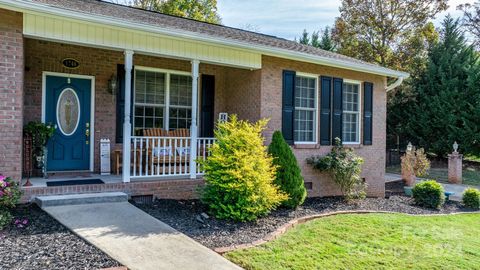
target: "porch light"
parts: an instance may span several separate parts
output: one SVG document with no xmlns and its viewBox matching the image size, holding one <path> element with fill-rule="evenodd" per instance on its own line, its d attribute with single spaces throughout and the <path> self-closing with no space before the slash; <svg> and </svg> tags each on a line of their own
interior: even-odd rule
<svg viewBox="0 0 480 270">
<path fill-rule="evenodd" d="M 115 74 L 112 74 L 112 75 L 108 81 L 108 92 L 113 95 L 114 94 L 116 93 L 117 85 L 117 79 Z"/>
</svg>

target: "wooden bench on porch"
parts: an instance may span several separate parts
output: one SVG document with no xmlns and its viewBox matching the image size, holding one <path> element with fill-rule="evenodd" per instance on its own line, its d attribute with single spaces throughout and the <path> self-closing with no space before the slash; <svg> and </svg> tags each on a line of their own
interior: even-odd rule
<svg viewBox="0 0 480 270">
<path fill-rule="evenodd" d="M 170 164 L 180 165 L 179 168 L 185 171 L 190 159 L 190 133 L 189 129 L 178 129 L 169 131 L 159 128 L 152 128 L 150 129 L 145 129 L 141 132 L 144 138 L 139 142 L 134 143 L 131 148 L 132 154 L 136 152 L 136 156 L 132 155 L 131 164 L 131 168 L 137 172 L 142 171 L 142 173 L 150 171 L 156 166 L 162 166 Z M 114 169 L 116 174 L 120 174 L 120 170 L 122 166 L 122 150 L 114 150 Z"/>
</svg>

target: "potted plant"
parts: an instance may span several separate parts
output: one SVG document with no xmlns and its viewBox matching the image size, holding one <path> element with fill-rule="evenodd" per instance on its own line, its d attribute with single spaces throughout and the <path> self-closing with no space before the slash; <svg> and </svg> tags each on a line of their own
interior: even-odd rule
<svg viewBox="0 0 480 270">
<path fill-rule="evenodd" d="M 32 153 L 34 160 L 34 165 L 36 169 L 41 169 L 43 173 L 45 172 L 47 151 L 46 146 L 49 138 L 53 136 L 55 129 L 52 124 L 47 124 L 35 121 L 30 121 L 24 128 L 24 133 L 32 137 Z"/>
<path fill-rule="evenodd" d="M 430 168 L 430 162 L 426 156 L 423 148 L 416 149 L 409 143 L 407 147 L 406 153 L 401 157 L 401 170 L 402 178 L 407 186 L 404 188 L 407 195 L 411 196 L 411 190 L 415 183 L 417 177 L 425 176 Z"/>
</svg>

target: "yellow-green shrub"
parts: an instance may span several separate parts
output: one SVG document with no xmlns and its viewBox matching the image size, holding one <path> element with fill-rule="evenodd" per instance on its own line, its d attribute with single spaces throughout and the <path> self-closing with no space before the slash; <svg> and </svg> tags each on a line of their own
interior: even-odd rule
<svg viewBox="0 0 480 270">
<path fill-rule="evenodd" d="M 273 184 L 275 179 L 276 169 L 272 162 L 272 158 L 267 153 L 261 133 L 264 129 L 268 121 L 263 119 L 254 124 L 238 120 L 236 116 L 232 115 L 229 121 L 218 124 L 215 134 L 217 141 L 210 149 L 210 156 L 204 161 L 199 161 L 205 172 L 204 178 L 206 183 L 201 195 L 203 201 L 209 208 L 210 213 L 221 219 L 230 219 L 238 221 L 250 221 L 267 214 L 289 197 L 279 190 L 277 186 Z"/>
</svg>

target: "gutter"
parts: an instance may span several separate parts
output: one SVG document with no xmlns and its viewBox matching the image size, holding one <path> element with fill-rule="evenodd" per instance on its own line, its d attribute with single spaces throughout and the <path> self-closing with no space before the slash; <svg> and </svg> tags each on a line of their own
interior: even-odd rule
<svg viewBox="0 0 480 270">
<path fill-rule="evenodd" d="M 202 42 L 213 43 L 223 45 L 229 47 L 233 47 L 256 52 L 272 56 L 335 67 L 379 75 L 397 78 L 408 77 L 408 73 L 393 70 L 382 67 L 336 59 L 300 52 L 296 52 L 285 49 L 271 47 L 264 45 L 256 45 L 246 42 L 238 41 L 224 38 L 207 36 L 203 34 L 176 29 L 169 29 L 138 23 L 101 15 L 96 15 L 55 7 L 24 0 L 0 0 L 0 5 L 8 9 L 20 12 L 33 12 L 47 14 L 90 22 L 100 24 L 114 26 L 122 28 L 166 35 L 174 37 L 194 40 Z"/>
<path fill-rule="evenodd" d="M 408 76 L 404 77 L 398 77 L 396 81 L 386 87 L 386 92 L 388 92 L 394 89 L 400 85 L 401 85 L 404 79 L 410 77 Z"/>
</svg>

